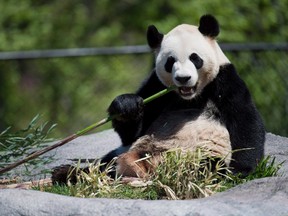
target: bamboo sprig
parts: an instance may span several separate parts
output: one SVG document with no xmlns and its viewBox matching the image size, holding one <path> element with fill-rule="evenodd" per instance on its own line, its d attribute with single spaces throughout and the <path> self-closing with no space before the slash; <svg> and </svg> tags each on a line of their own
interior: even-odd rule
<svg viewBox="0 0 288 216">
<path fill-rule="evenodd" d="M 78 137 L 83 135 L 105 124 L 114 119 L 118 115 L 112 115 L 114 116 L 109 116 L 105 118 L 100 121 L 93 124 L 67 137 L 53 145 L 52 145 L 40 150 L 33 153 L 23 159 L 9 165 L 5 167 L 0 169 L 0 175 L 13 169 L 18 166 L 31 160 L 43 154 L 63 145 L 77 138 Z M 166 94 L 175 89 L 176 89 L 176 86 L 171 86 L 143 100 L 143 103 L 146 104 L 156 99 L 157 98 L 162 96 Z"/>
</svg>

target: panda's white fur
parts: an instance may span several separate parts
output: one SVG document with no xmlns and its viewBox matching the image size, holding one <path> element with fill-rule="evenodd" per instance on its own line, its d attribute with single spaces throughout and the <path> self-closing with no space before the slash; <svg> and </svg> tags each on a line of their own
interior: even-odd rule
<svg viewBox="0 0 288 216">
<path fill-rule="evenodd" d="M 170 85 L 183 86 L 174 78 L 178 76 L 182 77 L 187 76 L 191 76 L 191 79 L 184 85 L 188 87 L 193 87 L 197 84 L 197 88 L 195 93 L 184 99 L 191 99 L 201 92 L 204 87 L 215 78 L 219 70 L 220 65 L 223 65 L 230 62 L 220 48 L 216 40 L 210 37 L 207 37 L 200 33 L 197 26 L 183 24 L 176 27 L 164 36 L 160 49 L 156 49 L 156 73 L 161 81 L 165 86 L 172 86 Z M 195 53 L 206 61 L 203 67 L 197 70 L 194 64 L 189 59 L 190 53 Z M 172 69 L 172 75 L 166 72 L 164 67 L 166 60 L 169 56 L 175 57 L 176 61 Z"/>
</svg>

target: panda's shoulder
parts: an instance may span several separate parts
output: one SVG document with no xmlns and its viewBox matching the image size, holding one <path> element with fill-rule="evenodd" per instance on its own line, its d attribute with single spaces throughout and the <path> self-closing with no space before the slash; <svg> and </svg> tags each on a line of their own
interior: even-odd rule
<svg viewBox="0 0 288 216">
<path fill-rule="evenodd" d="M 219 71 L 217 75 L 212 82 L 207 85 L 202 94 L 204 98 L 209 98 L 211 99 L 219 105 L 227 105 L 231 104 L 231 100 L 232 100 L 234 105 L 236 102 L 236 104 L 244 102 L 244 101 L 250 104 L 251 102 L 251 96 L 249 91 L 246 85 L 242 79 L 241 79 L 236 70 L 233 64 L 229 63 L 220 66 Z"/>
<path fill-rule="evenodd" d="M 224 65 L 222 65 L 220 66 L 218 74 L 215 79 L 214 81 L 217 87 L 217 89 L 221 90 L 223 92 L 228 91 L 231 93 L 235 92 L 242 93 L 249 93 L 248 89 L 245 83 L 240 77 L 236 70 L 236 69 L 232 63 L 228 63 Z"/>
<path fill-rule="evenodd" d="M 234 65 L 231 63 L 227 63 L 225 64 L 220 66 L 219 69 L 218 75 L 217 75 L 216 79 L 223 82 L 234 83 L 236 81 L 243 83 L 241 82 L 243 82 L 239 76 Z"/>
</svg>

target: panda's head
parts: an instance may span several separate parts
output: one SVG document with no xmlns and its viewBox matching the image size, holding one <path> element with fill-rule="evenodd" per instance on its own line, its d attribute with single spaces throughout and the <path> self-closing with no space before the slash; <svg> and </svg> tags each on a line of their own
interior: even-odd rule
<svg viewBox="0 0 288 216">
<path fill-rule="evenodd" d="M 178 88 L 177 92 L 180 94 L 183 99 L 189 100 L 200 94 L 203 88 L 217 76 L 220 66 L 230 62 L 225 55 L 224 55 L 216 41 L 216 37 L 219 33 L 219 26 L 217 21 L 212 15 L 205 15 L 201 17 L 199 27 L 185 24 L 180 25 L 171 30 L 168 34 L 164 35 L 160 33 L 155 26 L 148 26 L 147 37 L 149 46 L 156 52 L 156 59 L 155 63 L 156 73 L 161 82 L 166 86 L 176 85 Z"/>
</svg>

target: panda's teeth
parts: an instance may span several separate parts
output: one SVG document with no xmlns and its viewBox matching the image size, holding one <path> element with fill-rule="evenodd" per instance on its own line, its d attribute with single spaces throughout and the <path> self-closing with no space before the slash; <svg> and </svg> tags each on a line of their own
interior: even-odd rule
<svg viewBox="0 0 288 216">
<path fill-rule="evenodd" d="M 182 95 L 189 95 L 193 93 L 193 88 L 191 87 L 181 87 L 180 86 L 179 91 Z"/>
</svg>

